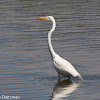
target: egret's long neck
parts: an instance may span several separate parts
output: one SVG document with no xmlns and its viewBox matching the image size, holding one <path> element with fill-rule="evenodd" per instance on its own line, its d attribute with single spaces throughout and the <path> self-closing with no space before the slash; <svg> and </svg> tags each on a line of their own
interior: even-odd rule
<svg viewBox="0 0 100 100">
<path fill-rule="evenodd" d="M 48 34 L 48 43 L 51 54 L 53 58 L 54 58 L 56 54 L 52 46 L 51 40 L 51 36 L 54 30 L 55 30 L 56 24 L 55 19 L 53 19 L 51 20 L 53 24 L 51 29 Z"/>
</svg>

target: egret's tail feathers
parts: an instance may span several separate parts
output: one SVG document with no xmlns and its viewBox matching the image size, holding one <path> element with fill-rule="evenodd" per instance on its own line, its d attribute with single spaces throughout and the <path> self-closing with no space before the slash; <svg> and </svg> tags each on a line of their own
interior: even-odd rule
<svg viewBox="0 0 100 100">
<path fill-rule="evenodd" d="M 76 76 L 78 77 L 82 80 L 83 80 L 82 76 L 79 74 Z"/>
</svg>

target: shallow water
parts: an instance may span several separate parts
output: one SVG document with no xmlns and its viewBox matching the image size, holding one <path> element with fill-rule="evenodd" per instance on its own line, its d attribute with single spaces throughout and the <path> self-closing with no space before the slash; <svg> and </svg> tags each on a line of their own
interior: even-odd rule
<svg viewBox="0 0 100 100">
<path fill-rule="evenodd" d="M 0 81 L 0 96 L 5 95 L 16 96 L 20 96 L 21 100 L 79 100 L 100 100 L 100 1 L 98 0 L 58 0 L 48 1 L 50 0 L 2 0 L 0 3 Z M 54 69 L 53 66 L 50 54 L 49 53 L 47 42 L 47 34 L 51 27 L 51 21 L 43 21 L 35 19 L 41 16 L 49 16 L 51 15 L 55 17 L 57 23 L 57 27 L 52 37 L 52 43 L 55 50 L 60 56 L 67 60 L 71 62 L 76 69 L 80 72 L 84 80 L 82 82 L 77 78 L 71 78 L 70 81 L 63 77 L 61 81 L 57 81 L 57 74 Z"/>
</svg>

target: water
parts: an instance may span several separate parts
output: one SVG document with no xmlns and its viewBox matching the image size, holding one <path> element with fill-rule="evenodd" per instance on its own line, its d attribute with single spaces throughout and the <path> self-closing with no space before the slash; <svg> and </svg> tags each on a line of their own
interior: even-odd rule
<svg viewBox="0 0 100 100">
<path fill-rule="evenodd" d="M 0 98 L 2 95 L 15 96 L 20 96 L 20 100 L 100 100 L 100 42 L 100 1 L 98 0 L 52 0 L 54 1 L 46 0 L 1 0 L 0 3 L 0 81 Z M 67 60 L 71 62 L 76 69 L 80 72 L 84 80 L 82 83 L 78 78 L 72 78 L 69 82 L 65 77 L 60 81 L 57 80 L 57 74 L 54 69 L 53 66 L 50 54 L 49 53 L 47 42 L 47 34 L 51 27 L 51 21 L 43 21 L 35 19 L 41 16 L 49 16 L 51 15 L 55 17 L 57 23 L 57 27 L 52 37 L 52 43 L 55 50 L 60 56 Z"/>
</svg>

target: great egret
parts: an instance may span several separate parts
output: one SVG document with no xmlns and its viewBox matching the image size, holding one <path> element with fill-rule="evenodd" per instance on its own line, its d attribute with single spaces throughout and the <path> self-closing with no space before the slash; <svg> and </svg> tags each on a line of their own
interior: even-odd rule
<svg viewBox="0 0 100 100">
<path fill-rule="evenodd" d="M 69 77 L 69 80 L 71 76 L 76 77 L 78 77 L 83 80 L 81 76 L 72 65 L 71 63 L 70 63 L 66 60 L 62 58 L 57 54 L 55 52 L 52 46 L 51 40 L 51 36 L 54 30 L 55 30 L 56 24 L 55 20 L 52 16 L 49 16 L 45 17 L 40 17 L 36 19 L 38 19 L 51 20 L 53 24 L 51 29 L 48 34 L 48 43 L 50 51 L 52 57 L 55 70 L 58 72 L 58 76 L 60 79 L 60 75 L 67 77 Z"/>
</svg>

